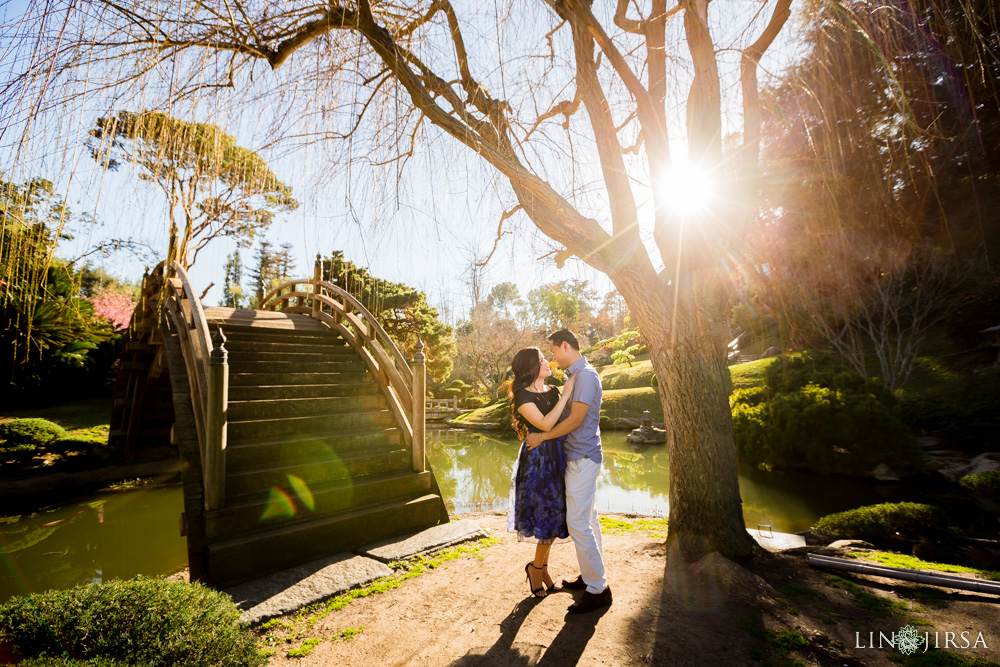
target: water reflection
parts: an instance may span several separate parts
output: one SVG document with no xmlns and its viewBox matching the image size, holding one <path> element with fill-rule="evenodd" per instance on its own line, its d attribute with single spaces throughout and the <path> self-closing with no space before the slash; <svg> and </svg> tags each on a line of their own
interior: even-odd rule
<svg viewBox="0 0 1000 667">
<path fill-rule="evenodd" d="M 740 484 L 745 519 L 747 526 L 770 525 L 776 531 L 795 532 L 807 529 L 822 515 L 885 500 L 866 484 L 852 480 L 791 473 L 765 473 L 749 467 L 740 467 Z M 434 431 L 428 430 L 428 457 L 449 508 L 453 513 L 506 509 L 510 477 L 519 446 L 513 439 L 451 430 Z M 625 432 L 602 434 L 605 459 L 598 482 L 597 503 L 599 510 L 665 516 L 669 509 L 669 463 L 664 446 L 632 445 L 625 441 Z"/>
<path fill-rule="evenodd" d="M 179 519 L 183 503 L 180 487 L 146 489 L 104 494 L 63 506 L 28 514 L 0 517 L 0 601 L 17 595 L 115 578 L 129 578 L 139 574 L 155 575 L 176 571 L 187 564 L 186 542 L 179 534 Z"/>
<path fill-rule="evenodd" d="M 170 573 L 187 565 L 185 538 L 179 537 L 178 522 L 183 503 L 180 486 L 102 494 L 60 507 L 18 516 L 0 517 L 0 602 L 16 595 L 107 579 Z M 520 444 L 512 439 L 458 431 L 428 431 L 428 458 L 450 511 L 458 513 L 506 508 L 510 478 Z M 777 531 L 794 532 L 806 529 L 824 514 L 887 500 L 864 484 L 839 478 L 762 472 L 747 468 L 739 471 L 745 521 L 750 528 L 765 523 Z M 668 514 L 669 462 L 663 446 L 632 446 L 625 441 L 625 433 L 604 433 L 605 463 L 598 481 L 597 502 L 599 510 L 658 515 Z M 303 479 L 289 479 L 296 506 L 312 509 L 312 497 Z"/>
</svg>

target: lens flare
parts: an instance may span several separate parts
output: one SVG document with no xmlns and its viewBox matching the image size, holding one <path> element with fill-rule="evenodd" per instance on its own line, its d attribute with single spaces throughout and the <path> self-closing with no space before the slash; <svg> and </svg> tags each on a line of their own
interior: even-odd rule
<svg viewBox="0 0 1000 667">
<path fill-rule="evenodd" d="M 306 482 L 299 477 L 289 474 L 287 477 L 289 482 L 299 499 L 306 508 L 312 512 L 315 508 L 315 503 L 314 498 Z"/>
<path fill-rule="evenodd" d="M 266 507 L 260 518 L 261 521 L 276 517 L 291 517 L 295 516 L 296 512 L 295 506 L 290 496 L 284 491 L 273 486 L 270 491 Z"/>
<path fill-rule="evenodd" d="M 699 164 L 682 160 L 675 160 L 659 186 L 666 197 L 665 205 L 680 216 L 689 216 L 700 212 L 707 208 L 716 196 L 716 184 L 711 172 Z"/>
</svg>

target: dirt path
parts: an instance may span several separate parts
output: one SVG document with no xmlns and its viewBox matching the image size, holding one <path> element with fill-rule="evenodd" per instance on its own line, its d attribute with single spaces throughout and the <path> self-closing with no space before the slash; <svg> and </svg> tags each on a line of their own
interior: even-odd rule
<svg viewBox="0 0 1000 667">
<path fill-rule="evenodd" d="M 911 586 L 876 578 L 848 578 L 854 590 L 805 565 L 804 555 L 773 558 L 751 572 L 711 555 L 693 566 L 682 566 L 666 555 L 662 537 L 638 531 L 604 537 L 608 576 L 616 602 L 607 611 L 574 617 L 565 613 L 574 596 L 563 592 L 538 600 L 529 597 L 522 569 L 534 549 L 506 532 L 504 516 L 479 514 L 471 517 L 500 541 L 481 552 L 481 558 L 466 556 L 407 580 L 398 588 L 359 599 L 313 623 L 285 618 L 294 629 L 273 628 L 267 632 L 272 642 L 291 636 L 293 641 L 277 643 L 271 665 L 690 665 L 796 664 L 819 665 L 894 665 L 892 649 L 855 648 L 856 633 L 897 631 L 903 624 L 918 618 L 920 632 L 943 632 L 981 631 L 989 649 L 953 651 L 961 656 L 1000 660 L 1000 608 L 990 596 L 941 593 L 929 599 L 908 597 Z M 573 544 L 554 546 L 549 566 L 555 578 L 574 577 L 578 572 Z M 310 638 L 320 640 L 306 657 L 290 658 L 285 654 Z M 887 601 L 883 604 L 858 596 L 858 590 Z M 342 638 L 342 633 L 360 629 L 352 638 Z"/>
</svg>

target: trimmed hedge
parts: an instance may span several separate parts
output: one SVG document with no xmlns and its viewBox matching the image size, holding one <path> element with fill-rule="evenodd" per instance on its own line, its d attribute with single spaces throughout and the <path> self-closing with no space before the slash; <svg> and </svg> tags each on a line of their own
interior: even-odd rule
<svg viewBox="0 0 1000 667">
<path fill-rule="evenodd" d="M 244 666 L 265 664 L 267 660 L 258 653 L 257 640 L 249 630 L 240 624 L 240 612 L 227 595 L 199 585 L 140 577 L 131 580 L 115 580 L 13 598 L 0 606 L 0 665 L 18 659 L 36 659 L 35 665 L 75 664 L 67 660 L 89 661 L 95 667 L 119 664 Z"/>
<path fill-rule="evenodd" d="M 895 543 L 907 540 L 916 540 L 931 533 L 940 533 L 948 528 L 948 518 L 945 512 L 939 508 L 930 505 L 908 502 L 901 503 L 885 503 L 862 507 L 822 517 L 812 529 L 812 533 L 822 539 L 832 540 L 843 539 L 861 539 L 876 543 Z"/>
<path fill-rule="evenodd" d="M 805 467 L 822 473 L 864 474 L 883 461 L 899 473 L 920 467 L 921 455 L 913 436 L 900 419 L 896 398 L 878 380 L 867 381 L 846 369 L 840 361 L 830 355 L 809 352 L 784 357 L 765 367 L 763 386 L 735 390 L 730 398 L 737 446 L 742 459 L 757 466 L 772 468 Z"/>
<path fill-rule="evenodd" d="M 43 445 L 56 439 L 66 437 L 67 433 L 61 426 L 41 418 L 21 418 L 8 421 L 0 425 L 0 440 L 6 440 L 8 445 L 17 444 Z"/>
</svg>

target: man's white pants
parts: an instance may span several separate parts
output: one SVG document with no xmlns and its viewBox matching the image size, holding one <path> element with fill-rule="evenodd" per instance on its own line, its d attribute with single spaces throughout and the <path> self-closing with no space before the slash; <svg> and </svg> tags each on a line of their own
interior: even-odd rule
<svg viewBox="0 0 1000 667">
<path fill-rule="evenodd" d="M 607 586 L 603 557 L 602 540 L 599 521 L 595 506 L 596 484 L 601 465 L 588 458 L 580 458 L 567 463 L 565 473 L 567 516 L 568 529 L 575 546 L 583 581 L 587 584 L 587 591 L 595 594 L 603 592 Z"/>
</svg>

